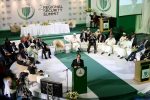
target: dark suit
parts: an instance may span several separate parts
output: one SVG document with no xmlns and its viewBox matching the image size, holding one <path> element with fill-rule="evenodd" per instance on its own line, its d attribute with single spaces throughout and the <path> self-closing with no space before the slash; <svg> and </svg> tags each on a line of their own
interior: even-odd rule
<svg viewBox="0 0 150 100">
<path fill-rule="evenodd" d="M 92 33 L 89 38 L 89 42 L 87 50 L 88 54 L 90 51 L 91 46 L 94 46 L 94 52 L 95 54 L 97 50 L 96 43 L 96 39 L 97 39 L 95 35 Z"/>
<path fill-rule="evenodd" d="M 25 41 L 24 43 L 26 48 L 28 48 L 29 47 L 31 42 L 29 41 Z"/>
<path fill-rule="evenodd" d="M 72 67 L 77 66 L 84 67 L 84 62 L 81 58 L 77 63 L 77 59 L 74 59 L 71 65 Z"/>
<path fill-rule="evenodd" d="M 148 40 L 144 41 L 147 42 L 143 45 L 145 45 L 145 48 L 149 48 L 150 46 L 150 41 Z"/>
<path fill-rule="evenodd" d="M 16 46 L 11 44 L 12 45 L 8 46 L 5 48 L 7 52 L 8 51 L 11 55 L 10 57 L 12 60 L 13 61 L 17 60 L 16 59 L 17 53 L 18 55 L 17 50 L 18 50 Z"/>
<path fill-rule="evenodd" d="M 96 26 L 97 28 L 99 20 L 99 16 L 95 15 L 90 15 L 91 19 L 90 27 L 91 25 L 91 28 L 93 23 L 95 28 Z"/>
<path fill-rule="evenodd" d="M 142 54 L 140 60 L 144 60 L 145 58 L 150 59 L 150 48 L 149 48 L 145 50 L 144 54 Z"/>
<path fill-rule="evenodd" d="M 99 44 L 99 42 L 105 42 L 106 37 L 105 36 L 104 34 L 98 34 L 97 39 Z"/>
<path fill-rule="evenodd" d="M 132 47 L 134 47 L 135 46 L 136 48 L 137 44 L 137 40 L 136 36 L 135 36 L 132 43 Z"/>
<path fill-rule="evenodd" d="M 87 37 L 88 37 L 86 32 L 82 32 L 80 35 L 80 39 L 82 43 L 84 39 L 85 42 L 87 42 Z"/>
<path fill-rule="evenodd" d="M 18 50 L 16 46 L 14 45 L 9 45 L 11 46 L 7 46 L 6 49 L 8 52 L 13 53 L 14 53 Z"/>
<path fill-rule="evenodd" d="M 27 48 L 25 44 L 23 43 L 19 43 L 19 50 Z"/>
<path fill-rule="evenodd" d="M 47 60 L 46 52 L 48 52 L 48 55 L 50 59 L 51 57 L 51 52 L 50 48 L 48 48 L 46 43 L 45 42 L 41 42 L 42 44 L 41 43 L 42 49 L 42 59 L 43 57 L 43 53 L 45 57 Z"/>
</svg>

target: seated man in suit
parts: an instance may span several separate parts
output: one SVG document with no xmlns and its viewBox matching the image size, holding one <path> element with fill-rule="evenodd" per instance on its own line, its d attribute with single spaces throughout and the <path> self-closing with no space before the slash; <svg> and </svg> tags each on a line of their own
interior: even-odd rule
<svg viewBox="0 0 150 100">
<path fill-rule="evenodd" d="M 81 55 L 79 54 L 77 54 L 77 58 L 73 60 L 72 64 L 70 65 L 74 68 L 77 68 L 84 67 L 84 62 L 81 58 Z"/>
<path fill-rule="evenodd" d="M 28 57 L 28 55 L 24 49 L 22 48 L 19 52 L 17 56 L 17 63 L 21 65 L 28 66 L 31 64 L 34 64 L 35 61 L 33 57 Z"/>
<path fill-rule="evenodd" d="M 83 31 L 80 33 L 80 41 L 83 42 L 87 42 L 87 34 L 85 30 L 81 30 Z"/>
<path fill-rule="evenodd" d="M 24 49 L 26 50 L 27 49 L 29 45 L 27 41 L 26 42 L 26 37 L 24 36 L 22 37 L 21 37 L 19 45 L 19 50 Z"/>
<path fill-rule="evenodd" d="M 45 59 L 47 59 L 46 52 L 48 52 L 48 56 L 51 60 L 51 51 L 48 45 L 43 41 L 42 42 L 42 54 L 43 52 L 42 56 L 44 53 Z"/>
<path fill-rule="evenodd" d="M 145 60 L 149 59 L 150 61 L 150 47 L 149 47 L 147 48 L 146 48 L 145 52 L 141 55 L 140 60 Z"/>
<path fill-rule="evenodd" d="M 105 42 L 106 37 L 102 32 L 101 33 L 99 29 L 97 32 L 97 37 L 98 43 L 102 43 Z"/>
<path fill-rule="evenodd" d="M 139 45 L 132 47 L 132 51 L 128 57 L 124 59 L 127 59 L 125 60 L 129 61 L 127 60 L 132 61 L 135 59 L 136 59 L 136 54 L 141 51 L 145 49 L 145 41 L 144 40 L 142 41 L 141 42 Z"/>
</svg>

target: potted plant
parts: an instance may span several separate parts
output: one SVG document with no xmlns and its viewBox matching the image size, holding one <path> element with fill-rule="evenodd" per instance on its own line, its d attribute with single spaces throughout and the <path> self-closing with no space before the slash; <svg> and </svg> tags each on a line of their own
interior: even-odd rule
<svg viewBox="0 0 150 100">
<path fill-rule="evenodd" d="M 94 11 L 90 8 L 87 8 L 86 7 L 85 12 L 91 12 Z"/>
<path fill-rule="evenodd" d="M 79 95 L 76 91 L 70 91 L 66 93 L 66 96 L 67 100 L 77 100 L 77 99 Z"/>
</svg>

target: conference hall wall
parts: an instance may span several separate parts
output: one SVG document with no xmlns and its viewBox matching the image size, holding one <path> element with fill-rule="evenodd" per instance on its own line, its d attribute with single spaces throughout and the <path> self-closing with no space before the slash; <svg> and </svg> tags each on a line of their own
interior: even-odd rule
<svg viewBox="0 0 150 100">
<path fill-rule="evenodd" d="M 91 8 L 95 11 L 96 11 L 99 16 L 101 12 L 102 13 L 103 13 L 108 16 L 112 17 L 116 17 L 116 8 L 117 10 L 116 6 L 117 7 L 116 3 L 117 5 L 117 0 L 91 0 Z"/>
<path fill-rule="evenodd" d="M 108 16 L 115 17 L 117 18 L 117 27 L 122 29 L 124 31 L 128 33 L 132 32 L 130 31 L 135 31 L 136 21 L 136 17 L 137 15 L 141 15 L 142 7 L 142 0 L 89 0 L 91 1 L 91 5 L 90 5 L 92 9 L 98 13 L 98 14 L 103 13 Z"/>
<path fill-rule="evenodd" d="M 120 27 L 124 32 L 125 30 L 125 32 L 130 34 L 131 32 L 135 32 L 136 25 L 136 21 L 137 15 L 141 15 L 142 13 L 142 6 L 143 0 L 117 0 L 117 27 Z"/>
<path fill-rule="evenodd" d="M 85 23 L 85 19 L 86 15 L 85 12 L 84 12 L 88 5 L 88 0 L 0 0 L 0 30 L 7 30 L 9 29 L 9 25 L 16 23 L 20 25 L 28 24 L 32 23 L 45 22 L 62 22 L 70 20 L 75 20 L 77 24 L 80 24 Z"/>
</svg>

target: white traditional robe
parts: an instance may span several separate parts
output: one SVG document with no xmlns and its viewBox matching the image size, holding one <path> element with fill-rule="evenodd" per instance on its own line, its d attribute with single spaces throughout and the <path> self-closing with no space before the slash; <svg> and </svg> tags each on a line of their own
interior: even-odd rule
<svg viewBox="0 0 150 100">
<path fill-rule="evenodd" d="M 33 57 L 35 60 L 36 62 L 38 59 L 38 51 L 37 50 L 32 48 L 32 47 L 29 46 L 27 49 L 27 52 L 29 57 Z"/>
<path fill-rule="evenodd" d="M 104 42 L 106 43 L 101 46 L 103 46 L 102 49 L 103 52 L 107 52 L 108 54 L 112 54 L 113 52 L 113 45 L 117 44 L 116 43 L 116 42 L 115 38 L 109 38 Z"/>
<path fill-rule="evenodd" d="M 126 52 L 127 44 L 128 41 L 125 40 L 121 42 L 117 45 L 116 49 L 117 53 L 116 51 L 117 55 L 119 55 L 121 57 L 126 57 L 127 55 L 127 50 Z"/>
<path fill-rule="evenodd" d="M 79 48 L 80 50 L 80 43 L 79 39 L 76 39 L 78 38 L 73 36 L 71 39 L 72 49 L 78 51 Z"/>
</svg>

